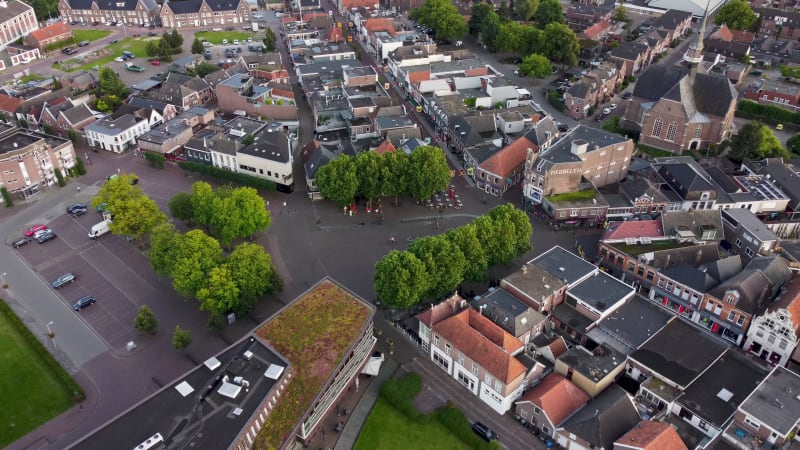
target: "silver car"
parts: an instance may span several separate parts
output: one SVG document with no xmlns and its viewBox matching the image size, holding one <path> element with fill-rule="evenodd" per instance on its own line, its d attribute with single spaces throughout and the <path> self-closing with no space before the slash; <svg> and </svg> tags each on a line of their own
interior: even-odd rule
<svg viewBox="0 0 800 450">
<path fill-rule="evenodd" d="M 77 279 L 77 275 L 73 273 L 67 273 L 57 278 L 53 283 L 52 281 L 52 286 L 54 289 L 58 289 L 72 283 Z"/>
</svg>

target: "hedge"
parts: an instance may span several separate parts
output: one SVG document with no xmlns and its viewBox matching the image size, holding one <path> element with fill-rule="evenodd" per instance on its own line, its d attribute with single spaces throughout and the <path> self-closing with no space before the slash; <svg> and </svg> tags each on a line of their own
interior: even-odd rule
<svg viewBox="0 0 800 450">
<path fill-rule="evenodd" d="M 748 100 L 743 100 L 737 105 L 737 109 L 735 115 L 738 117 L 754 120 L 759 120 L 771 123 L 791 123 L 800 124 L 800 114 L 777 106 L 764 104 Z"/>
<path fill-rule="evenodd" d="M 423 415 L 416 408 L 413 404 L 413 400 L 420 391 L 422 386 L 421 378 L 416 373 L 409 373 L 397 380 L 389 379 L 382 385 L 380 395 L 396 409 L 404 414 L 410 420 L 417 422 L 422 421 Z"/>
<path fill-rule="evenodd" d="M 77 402 L 81 402 L 85 399 L 85 395 L 83 391 L 75 381 L 60 365 L 41 343 L 25 325 L 22 321 L 7 304 L 4 299 L 0 299 L 0 313 L 7 317 L 9 321 L 36 352 L 40 354 L 44 362 L 61 380 L 69 391 L 78 393 L 73 400 Z"/>
<path fill-rule="evenodd" d="M 276 185 L 274 182 L 251 176 L 204 164 L 187 161 L 181 161 L 177 163 L 181 169 L 194 172 L 223 180 L 236 182 L 242 185 L 264 190 L 276 190 Z"/>
</svg>

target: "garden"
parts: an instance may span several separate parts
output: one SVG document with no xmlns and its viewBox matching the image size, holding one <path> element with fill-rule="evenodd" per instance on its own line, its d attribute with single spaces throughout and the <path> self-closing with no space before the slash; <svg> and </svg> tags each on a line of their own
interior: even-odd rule
<svg viewBox="0 0 800 450">
<path fill-rule="evenodd" d="M 68 72 L 80 70 L 91 70 L 95 65 L 100 66 L 110 63 L 124 51 L 128 51 L 136 55 L 136 57 L 146 57 L 147 55 L 145 50 L 148 40 L 159 39 L 158 37 L 131 37 L 120 40 L 118 43 L 111 44 L 92 52 L 87 57 L 69 59 L 53 65 L 53 68 Z"/>
<path fill-rule="evenodd" d="M 4 301 L 0 300 L 0 366 L 5 368 L 4 375 L 0 380 L 0 397 L 4 406 L 0 410 L 0 421 L 2 428 L 0 432 L 0 447 L 5 447 L 71 407 L 75 401 L 83 400 L 83 394 L 78 386 Z"/>
</svg>

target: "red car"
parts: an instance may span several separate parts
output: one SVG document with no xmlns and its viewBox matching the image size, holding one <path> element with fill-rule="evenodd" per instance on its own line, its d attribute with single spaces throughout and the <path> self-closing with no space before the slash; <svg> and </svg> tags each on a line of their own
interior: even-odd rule
<svg viewBox="0 0 800 450">
<path fill-rule="evenodd" d="M 154 60 L 150 63 L 155 66 L 159 66 L 160 65 L 160 61 L 158 60 Z"/>
<path fill-rule="evenodd" d="M 25 236 L 29 237 L 34 235 L 37 231 L 46 230 L 47 226 L 39 224 L 31 227 L 27 230 L 25 232 Z"/>
</svg>

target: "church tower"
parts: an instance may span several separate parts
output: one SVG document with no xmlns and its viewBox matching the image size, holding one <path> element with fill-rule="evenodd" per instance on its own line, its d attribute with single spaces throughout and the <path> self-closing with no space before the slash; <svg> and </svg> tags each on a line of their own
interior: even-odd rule
<svg viewBox="0 0 800 450">
<path fill-rule="evenodd" d="M 694 43 L 690 44 L 683 56 L 683 61 L 692 66 L 692 75 L 697 71 L 704 73 L 704 69 L 701 64 L 703 59 L 704 44 L 703 42 L 705 35 L 707 25 L 708 13 L 708 9 L 710 5 L 710 0 L 708 0 L 700 28 L 697 34 L 697 38 Z"/>
</svg>

